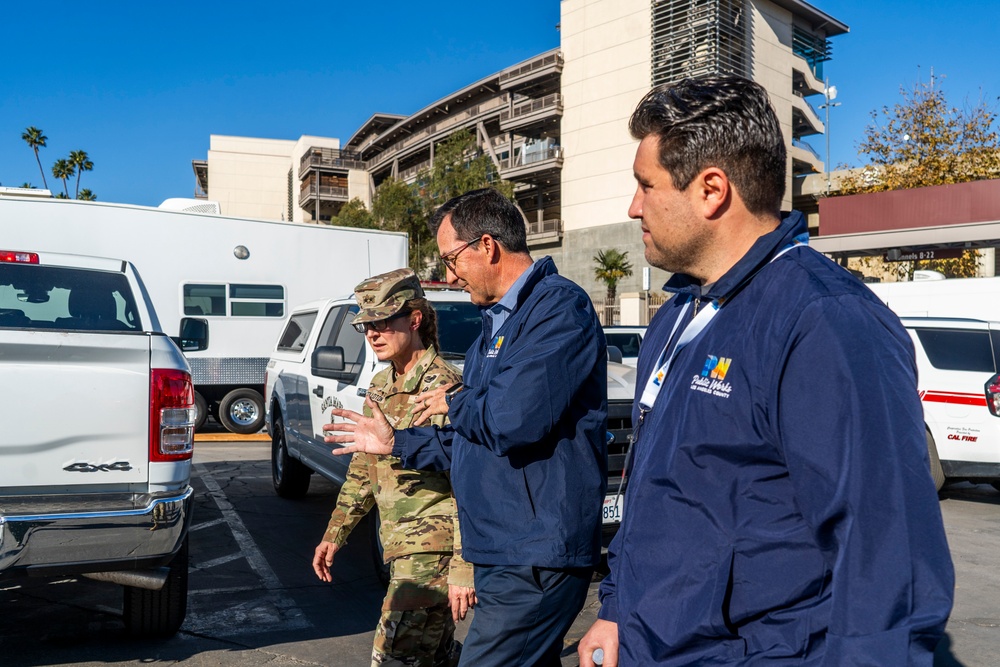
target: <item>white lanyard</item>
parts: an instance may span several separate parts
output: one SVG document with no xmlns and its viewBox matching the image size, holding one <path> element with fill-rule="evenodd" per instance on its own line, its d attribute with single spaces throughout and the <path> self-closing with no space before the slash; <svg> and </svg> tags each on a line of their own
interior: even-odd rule
<svg viewBox="0 0 1000 667">
<path fill-rule="evenodd" d="M 667 348 L 684 319 L 692 299 L 689 295 L 676 321 L 663 351 L 658 362 L 658 369 L 649 378 L 640 400 L 640 409 L 649 410 L 653 405 L 661 389 L 671 364 L 679 351 L 704 330 L 719 311 L 719 302 L 714 300 L 694 317 L 690 323 L 681 333 L 680 337 L 667 357 Z"/>
<path fill-rule="evenodd" d="M 657 363 L 658 369 L 649 378 L 640 400 L 640 410 L 648 412 L 652 407 L 662 387 L 667 374 L 674 359 L 679 351 L 692 340 L 702 333 L 718 312 L 721 305 L 720 299 L 711 301 L 708 307 L 698 313 L 681 333 L 680 337 L 667 357 L 667 349 L 670 343 L 684 319 L 693 297 L 689 295 L 676 320 L 666 345 Z M 800 245 L 806 245 L 808 240 L 808 232 L 795 236 L 792 242 L 783 248 L 771 258 L 769 264 L 791 249 Z"/>
</svg>

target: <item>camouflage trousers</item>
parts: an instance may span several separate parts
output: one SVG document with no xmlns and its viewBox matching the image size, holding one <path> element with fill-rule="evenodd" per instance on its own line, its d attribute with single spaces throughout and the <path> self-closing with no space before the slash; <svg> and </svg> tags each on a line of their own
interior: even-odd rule
<svg viewBox="0 0 1000 667">
<path fill-rule="evenodd" d="M 413 554 L 396 558 L 391 565 L 391 579 L 383 605 L 381 618 L 376 629 L 371 667 L 453 667 L 458 664 L 459 646 L 454 639 L 455 627 L 449 606 L 447 578 L 451 554 Z"/>
</svg>

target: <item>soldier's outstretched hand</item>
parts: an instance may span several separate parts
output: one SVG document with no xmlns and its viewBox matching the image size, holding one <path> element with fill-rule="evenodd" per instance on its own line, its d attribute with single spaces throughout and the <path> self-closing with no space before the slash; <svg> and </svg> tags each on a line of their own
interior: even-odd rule
<svg viewBox="0 0 1000 667">
<path fill-rule="evenodd" d="M 371 410 L 373 417 L 368 417 L 346 409 L 331 409 L 331 416 L 350 420 L 345 422 L 327 424 L 323 426 L 324 432 L 336 432 L 336 435 L 325 435 L 324 442 L 346 445 L 331 451 L 335 455 L 343 455 L 358 452 L 387 455 L 391 454 L 394 442 L 394 431 L 379 407 L 370 397 L 366 397 L 365 405 Z"/>
</svg>

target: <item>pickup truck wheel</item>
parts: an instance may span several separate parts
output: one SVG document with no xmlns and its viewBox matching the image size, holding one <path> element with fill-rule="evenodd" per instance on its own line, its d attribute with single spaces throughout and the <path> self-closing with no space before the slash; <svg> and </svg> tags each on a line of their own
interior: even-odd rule
<svg viewBox="0 0 1000 667">
<path fill-rule="evenodd" d="M 263 399 L 259 393 L 251 389 L 243 389 L 231 390 L 222 400 L 219 407 L 219 415 L 222 425 L 231 432 L 241 434 L 251 434 L 260 431 L 264 423 L 265 413 Z"/>
<path fill-rule="evenodd" d="M 138 638 L 167 638 L 172 636 L 178 631 L 186 615 L 189 555 L 188 539 L 186 536 L 180 549 L 169 564 L 169 573 L 163 588 L 157 591 L 128 586 L 124 586 L 123 620 L 128 634 Z"/>
<path fill-rule="evenodd" d="M 208 408 L 207 403 L 203 396 L 197 391 L 194 395 L 195 401 L 196 414 L 194 428 L 195 426 L 195 432 L 201 430 L 208 418 Z"/>
<path fill-rule="evenodd" d="M 384 562 L 384 551 L 380 536 L 380 515 L 377 507 L 374 507 L 369 513 L 369 529 L 371 556 L 375 571 L 376 576 L 383 587 L 387 588 L 389 584 L 391 576 L 391 565 Z"/>
<path fill-rule="evenodd" d="M 290 499 L 298 499 L 305 496 L 310 485 L 310 472 L 309 468 L 296 459 L 292 458 L 288 452 L 283 424 L 280 417 L 276 417 L 272 425 L 272 480 L 275 491 L 279 497 Z"/>
<path fill-rule="evenodd" d="M 930 472 L 935 485 L 936 490 L 940 491 L 946 480 L 933 437 L 928 429 L 926 435 L 930 466 Z"/>
</svg>

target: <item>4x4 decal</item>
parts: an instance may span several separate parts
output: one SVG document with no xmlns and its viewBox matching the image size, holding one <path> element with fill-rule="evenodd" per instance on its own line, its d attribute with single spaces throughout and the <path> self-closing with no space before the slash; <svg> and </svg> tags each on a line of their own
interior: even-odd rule
<svg viewBox="0 0 1000 667">
<path fill-rule="evenodd" d="M 63 468 L 63 470 L 70 472 L 81 472 L 86 473 L 97 472 L 128 471 L 132 469 L 130 463 L 126 461 L 103 464 L 93 464 L 85 462 L 77 462 Z"/>
</svg>

